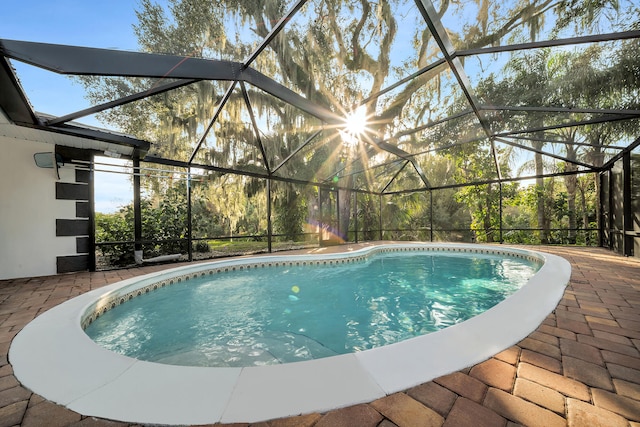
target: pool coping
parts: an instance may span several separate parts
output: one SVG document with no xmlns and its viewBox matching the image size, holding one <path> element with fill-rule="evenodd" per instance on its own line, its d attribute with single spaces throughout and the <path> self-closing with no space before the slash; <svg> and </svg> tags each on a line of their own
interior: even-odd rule
<svg viewBox="0 0 640 427">
<path fill-rule="evenodd" d="M 153 280 L 172 272 L 195 272 L 213 265 L 238 265 L 256 260 L 280 262 L 289 258 L 338 259 L 345 253 L 316 255 L 274 255 L 218 261 L 176 268 L 133 278 L 81 295 L 44 313 L 26 326 L 14 339 L 9 354 L 15 376 L 27 387 L 46 398 L 82 414 L 130 422 L 172 424 L 203 424 L 219 422 L 254 422 L 299 414 L 324 411 L 370 401 L 478 363 L 514 344 L 536 329 L 561 298 L 571 273 L 571 266 L 563 257 L 511 247 L 455 244 L 411 244 L 380 244 L 350 252 L 351 256 L 386 247 L 426 247 L 470 251 L 487 250 L 493 253 L 516 253 L 545 259 L 545 264 L 523 288 L 483 314 L 440 331 L 391 345 L 361 352 L 290 364 L 241 368 L 209 368 L 174 366 L 140 361 L 113 353 L 98 346 L 83 332 L 80 323 L 89 306 L 102 297 L 113 296 L 118 289 L 140 280 Z M 508 322 L 503 319 L 521 319 Z"/>
</svg>

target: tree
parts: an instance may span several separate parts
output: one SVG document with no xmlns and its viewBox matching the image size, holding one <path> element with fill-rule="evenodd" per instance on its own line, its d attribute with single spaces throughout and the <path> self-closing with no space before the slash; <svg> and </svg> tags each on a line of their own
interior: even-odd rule
<svg viewBox="0 0 640 427">
<path fill-rule="evenodd" d="M 549 98 L 554 95 L 549 89 L 548 85 L 550 78 L 547 66 L 548 50 L 545 49 L 514 56 L 504 68 L 501 81 L 496 81 L 497 76 L 491 75 L 479 85 L 479 96 L 493 100 L 497 105 L 516 106 L 535 106 L 550 105 L 554 102 Z M 534 151 L 534 159 L 533 166 L 536 179 L 536 215 L 538 226 L 541 230 L 541 244 L 549 243 L 550 222 L 546 215 L 544 195 L 544 184 L 542 176 L 545 172 L 542 151 L 545 145 L 543 131 L 534 131 L 530 143 Z M 542 116 L 504 112 L 494 126 L 507 129 L 513 125 L 533 129 L 540 129 L 544 124 Z"/>
<path fill-rule="evenodd" d="M 369 186 L 367 174 L 353 175 L 355 171 L 392 158 L 390 154 L 376 149 L 371 139 L 381 139 L 415 153 L 429 144 L 444 144 L 445 140 L 428 142 L 423 138 L 405 138 L 414 128 L 454 113 L 459 99 L 447 65 L 431 68 L 391 91 L 380 91 L 400 79 L 431 64 L 438 58 L 439 48 L 421 16 L 400 0 L 372 2 L 366 1 L 319 0 L 307 3 L 287 21 L 285 27 L 249 65 L 278 81 L 311 101 L 343 115 L 363 102 L 370 120 L 362 145 L 351 153 L 341 169 L 336 166 L 341 137 L 336 129 L 322 129 L 321 135 L 299 154 L 289 158 L 319 128 L 319 124 L 300 111 L 249 85 L 203 81 L 137 102 L 128 104 L 101 115 L 102 119 L 118 125 L 120 130 L 155 142 L 153 154 L 173 160 L 187 161 L 193 156 L 201 164 L 268 176 L 280 162 L 288 159 L 276 173 L 281 177 L 299 176 L 326 183 L 337 175 L 341 200 L 352 200 L 349 188 Z M 286 13 L 289 3 L 282 0 L 229 1 L 170 0 L 166 9 L 148 0 L 142 0 L 137 13 L 139 22 L 134 28 L 142 50 L 188 56 L 245 61 Z M 601 10 L 615 7 L 616 1 L 579 3 L 571 1 L 557 3 L 551 0 L 517 0 L 505 4 L 476 0 L 464 0 L 457 2 L 439 2 L 437 17 L 473 14 L 472 24 L 447 29 L 447 35 L 458 49 L 476 48 L 535 39 L 543 29 L 546 17 L 558 18 L 566 8 L 577 18 L 593 23 Z M 85 78 L 89 97 L 96 102 L 145 90 L 157 83 L 147 79 Z M 529 84 L 522 86 L 522 105 L 537 100 L 528 97 L 547 90 L 545 73 L 536 81 L 535 74 L 527 72 L 527 64 L 515 62 L 511 75 Z M 308 197 L 291 186 L 275 206 L 282 216 L 302 208 Z M 340 217 L 345 222 L 351 218 L 351 203 L 342 203 Z M 218 107 L 221 112 L 206 138 L 204 131 Z M 544 229 L 547 223 L 539 201 L 538 221 Z M 536 174 L 542 173 L 540 156 L 536 153 Z M 294 233 L 300 224 L 284 221 Z M 220 105 L 227 90 L 230 94 L 225 104 Z M 538 151 L 544 142 L 533 142 Z M 198 141 L 202 142 L 200 150 L 195 152 Z M 339 228 L 349 229 L 347 222 Z"/>
</svg>

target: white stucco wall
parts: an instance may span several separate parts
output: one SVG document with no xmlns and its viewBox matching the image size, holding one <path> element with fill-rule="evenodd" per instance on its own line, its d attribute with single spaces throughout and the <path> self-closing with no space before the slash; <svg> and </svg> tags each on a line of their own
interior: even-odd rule
<svg viewBox="0 0 640 427">
<path fill-rule="evenodd" d="M 43 169 L 36 166 L 32 154 L 39 152 L 53 152 L 54 146 L 49 144 L 18 140 L 0 136 L 0 279 L 50 275 L 56 274 L 56 256 L 75 254 L 76 237 L 56 237 L 56 219 L 75 219 L 75 201 L 55 200 L 56 180 L 52 169 Z M 61 170 L 61 181 L 74 182 L 74 170 Z"/>
</svg>

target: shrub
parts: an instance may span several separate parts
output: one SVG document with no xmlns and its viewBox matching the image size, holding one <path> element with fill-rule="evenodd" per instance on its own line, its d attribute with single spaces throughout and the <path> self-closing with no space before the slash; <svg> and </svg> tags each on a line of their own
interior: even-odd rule
<svg viewBox="0 0 640 427">
<path fill-rule="evenodd" d="M 206 253 L 210 251 L 209 244 L 205 241 L 201 240 L 194 243 L 194 251 L 200 253 Z"/>
</svg>

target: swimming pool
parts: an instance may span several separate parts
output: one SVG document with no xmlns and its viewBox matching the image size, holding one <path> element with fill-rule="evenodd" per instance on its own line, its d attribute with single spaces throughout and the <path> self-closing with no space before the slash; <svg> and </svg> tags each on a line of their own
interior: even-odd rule
<svg viewBox="0 0 640 427">
<path fill-rule="evenodd" d="M 534 330 L 555 307 L 561 298 L 571 272 L 568 262 L 557 256 L 501 246 L 412 244 L 379 244 L 366 247 L 349 245 L 338 248 L 352 257 L 366 257 L 371 251 L 416 249 L 469 253 L 508 254 L 542 260 L 545 264 L 521 289 L 482 314 L 442 330 L 375 349 L 301 362 L 264 366 L 214 368 L 170 365 L 141 361 L 109 351 L 95 344 L 81 328 L 121 303 L 168 284 L 199 276 L 211 270 L 219 272 L 262 265 L 302 262 L 335 264 L 345 262 L 345 254 L 304 255 L 304 260 L 288 255 L 235 259 L 181 267 L 128 280 L 84 294 L 46 312 L 27 325 L 14 339 L 9 354 L 16 378 L 32 391 L 82 414 L 132 422 L 172 424 L 202 424 L 220 422 L 253 422 L 304 413 L 319 412 L 373 400 L 477 363 L 516 343 Z"/>
<path fill-rule="evenodd" d="M 213 275 L 211 269 L 205 274 L 163 287 L 118 305 L 89 322 L 85 330 L 94 341 L 105 348 L 139 360 L 187 366 L 240 367 L 297 362 L 376 348 L 439 330 L 471 318 L 496 305 L 521 287 L 541 266 L 542 260 L 504 255 L 426 250 L 422 248 L 400 251 L 385 249 L 370 252 L 366 257 L 345 257 L 346 263 L 301 265 L 297 263 L 250 269 L 245 266 Z"/>
</svg>

